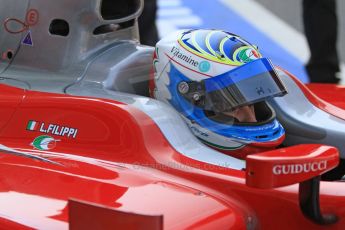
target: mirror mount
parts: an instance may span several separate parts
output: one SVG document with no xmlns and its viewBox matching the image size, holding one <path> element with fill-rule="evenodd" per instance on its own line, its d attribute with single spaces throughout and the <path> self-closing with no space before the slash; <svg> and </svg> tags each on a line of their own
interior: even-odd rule
<svg viewBox="0 0 345 230">
<path fill-rule="evenodd" d="M 332 214 L 322 214 L 320 208 L 319 194 L 320 182 L 320 176 L 316 176 L 306 181 L 299 183 L 299 204 L 302 212 L 304 216 L 316 223 L 322 225 L 327 225 L 331 224 L 336 223 L 338 219 L 336 215 Z"/>
<path fill-rule="evenodd" d="M 339 151 L 334 147 L 317 144 L 304 144 L 260 153 L 246 156 L 246 184 L 251 187 L 263 189 L 270 189 L 299 183 L 299 206 L 304 216 L 319 225 L 328 225 L 337 222 L 337 217 L 332 214 L 321 214 L 319 197 L 320 185 L 320 176 L 334 168 L 339 164 Z"/>
</svg>

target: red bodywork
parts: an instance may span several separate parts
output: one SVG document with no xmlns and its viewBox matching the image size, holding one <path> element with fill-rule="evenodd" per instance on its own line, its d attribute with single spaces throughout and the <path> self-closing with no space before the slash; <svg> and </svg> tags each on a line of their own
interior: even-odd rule
<svg viewBox="0 0 345 230">
<path fill-rule="evenodd" d="M 150 117 L 132 106 L 110 100 L 28 91 L 0 84 L 0 144 L 14 150 L 29 154 L 32 158 L 0 150 L 0 228 L 9 229 L 24 229 L 28 228 L 47 229 L 83 229 L 89 225 L 91 229 L 120 228 L 125 226 L 130 228 L 165 229 L 249 229 L 253 228 L 270 229 L 324 229 L 326 226 L 318 225 L 305 218 L 300 209 L 298 201 L 298 184 L 275 189 L 259 189 L 246 186 L 245 171 L 231 169 L 200 162 L 190 159 L 176 151 L 165 138 L 158 127 Z M 327 228 L 340 229 L 345 225 L 345 186 L 340 182 L 321 182 L 321 194 L 320 199 L 322 212 L 333 213 L 340 217 L 337 223 L 327 226 Z M 50 125 L 78 129 L 76 136 L 58 135 L 62 132 L 43 133 L 39 129 L 43 122 L 43 131 Z M 54 145 L 45 151 L 34 148 L 34 139 L 42 135 L 48 135 L 54 138 Z M 325 148 L 336 153 L 336 149 L 319 145 L 300 145 L 293 147 L 293 151 L 300 152 L 308 151 L 317 152 Z M 39 128 L 28 130 L 28 124 L 31 120 L 37 122 Z M 84 223 L 80 223 L 81 218 L 85 219 Z M 133 217 L 137 213 L 140 217 Z M 100 217 L 99 213 L 105 213 Z"/>
</svg>

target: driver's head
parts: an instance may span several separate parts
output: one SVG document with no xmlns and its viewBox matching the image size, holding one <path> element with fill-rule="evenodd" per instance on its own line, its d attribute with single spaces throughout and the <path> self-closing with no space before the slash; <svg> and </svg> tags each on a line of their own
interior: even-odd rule
<svg viewBox="0 0 345 230">
<path fill-rule="evenodd" d="M 256 47 L 234 34 L 218 30 L 189 30 L 174 33 L 157 43 L 154 61 L 154 79 L 151 85 L 151 92 L 154 97 L 170 104 L 180 113 L 196 136 L 206 144 L 225 153 L 242 159 L 249 154 L 274 148 L 284 140 L 284 129 L 276 119 L 274 110 L 266 103 L 267 99 L 286 94 L 286 90 L 269 59 L 261 57 Z"/>
</svg>

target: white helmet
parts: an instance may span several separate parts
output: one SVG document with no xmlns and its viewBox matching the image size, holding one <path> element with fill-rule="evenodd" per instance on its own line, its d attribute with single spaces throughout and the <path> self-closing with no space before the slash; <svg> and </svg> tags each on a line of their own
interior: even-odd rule
<svg viewBox="0 0 345 230">
<path fill-rule="evenodd" d="M 180 113 L 196 136 L 207 145 L 233 156 L 243 158 L 248 154 L 274 148 L 284 140 L 284 129 L 276 119 L 274 110 L 264 101 L 269 98 L 286 94 L 286 90 L 270 61 L 266 58 L 262 58 L 256 47 L 236 35 L 221 30 L 189 30 L 177 32 L 168 36 L 157 43 L 154 61 L 154 78 L 150 87 L 152 96 L 159 100 L 165 101 L 174 107 Z M 244 114 L 252 111 L 252 118 L 248 119 Z"/>
</svg>

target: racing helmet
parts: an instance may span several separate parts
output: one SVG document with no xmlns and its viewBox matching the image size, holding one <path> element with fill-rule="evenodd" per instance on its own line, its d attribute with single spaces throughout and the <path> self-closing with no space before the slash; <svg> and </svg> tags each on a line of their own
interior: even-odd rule
<svg viewBox="0 0 345 230">
<path fill-rule="evenodd" d="M 262 57 L 257 47 L 251 44 L 235 34 L 219 30 L 186 30 L 173 33 L 164 38 L 157 43 L 153 60 L 154 70 L 153 78 L 150 83 L 150 92 L 152 97 L 170 104 L 180 113 L 196 137 L 209 146 L 226 154 L 239 158 L 245 158 L 246 155 L 272 149 L 281 144 L 285 136 L 285 130 L 276 118 L 275 112 L 266 100 L 273 97 L 282 96 L 287 93 L 286 89 L 276 72 L 274 67 L 269 59 Z"/>
</svg>

